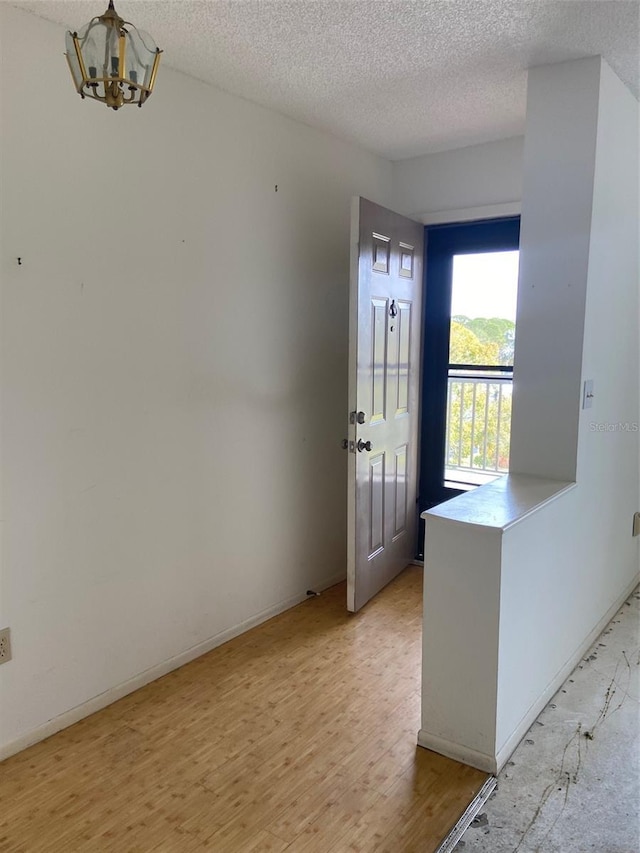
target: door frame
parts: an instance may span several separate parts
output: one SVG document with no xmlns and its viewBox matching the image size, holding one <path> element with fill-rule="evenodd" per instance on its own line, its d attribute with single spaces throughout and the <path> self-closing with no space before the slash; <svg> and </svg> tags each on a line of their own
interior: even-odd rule
<svg viewBox="0 0 640 853">
<path fill-rule="evenodd" d="M 419 434 L 418 513 L 419 519 L 417 549 L 418 558 L 423 552 L 424 524 L 420 516 L 426 510 L 464 492 L 444 486 L 444 458 L 446 439 L 446 406 L 448 382 L 452 263 L 454 254 L 471 253 L 485 251 L 507 251 L 519 248 L 520 218 L 518 214 L 463 222 L 454 222 L 425 225 L 422 339 L 423 343 L 420 370 L 420 397 L 421 401 Z"/>
</svg>

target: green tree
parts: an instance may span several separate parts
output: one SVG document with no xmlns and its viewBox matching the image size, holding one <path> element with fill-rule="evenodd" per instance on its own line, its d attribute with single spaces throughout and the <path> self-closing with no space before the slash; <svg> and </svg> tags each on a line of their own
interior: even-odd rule
<svg viewBox="0 0 640 853">
<path fill-rule="evenodd" d="M 452 319 L 450 329 L 449 364 L 471 364 L 484 365 L 499 364 L 499 344 L 491 341 L 482 342 L 469 326 Z"/>
<path fill-rule="evenodd" d="M 480 344 L 489 344 L 495 346 L 495 356 L 491 361 L 481 362 L 455 362 L 450 358 L 451 363 L 481 363 L 508 366 L 513 364 L 513 357 L 515 337 L 515 324 L 510 320 L 503 318 L 475 318 L 471 319 L 462 315 L 456 315 L 451 318 L 451 337 L 459 335 L 461 328 L 473 333 Z"/>
</svg>

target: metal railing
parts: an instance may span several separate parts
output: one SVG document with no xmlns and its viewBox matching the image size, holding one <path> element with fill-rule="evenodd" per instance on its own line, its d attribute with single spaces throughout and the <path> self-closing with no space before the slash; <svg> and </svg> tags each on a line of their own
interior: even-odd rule
<svg viewBox="0 0 640 853">
<path fill-rule="evenodd" d="M 445 466 L 447 480 L 476 485 L 508 472 L 509 464 L 512 388 L 512 369 L 499 369 L 475 368 L 465 365 L 449 369 L 448 385 Z"/>
</svg>

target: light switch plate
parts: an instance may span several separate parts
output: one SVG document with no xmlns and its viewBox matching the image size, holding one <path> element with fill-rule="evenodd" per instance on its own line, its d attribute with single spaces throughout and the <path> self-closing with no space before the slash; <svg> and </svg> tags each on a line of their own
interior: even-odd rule
<svg viewBox="0 0 640 853">
<path fill-rule="evenodd" d="M 583 403 L 582 408 L 585 409 L 591 408 L 593 404 L 594 392 L 594 384 L 593 380 L 585 380 L 583 388 Z"/>
</svg>

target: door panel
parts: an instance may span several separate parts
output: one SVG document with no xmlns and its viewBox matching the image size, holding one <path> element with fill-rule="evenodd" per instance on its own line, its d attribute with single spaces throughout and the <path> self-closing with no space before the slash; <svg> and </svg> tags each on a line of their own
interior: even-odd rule
<svg viewBox="0 0 640 853">
<path fill-rule="evenodd" d="M 407 415 L 409 409 L 409 377 L 411 369 L 410 353 L 412 304 L 400 300 L 398 303 L 397 330 L 398 361 L 396 409 L 395 416 Z"/>
<path fill-rule="evenodd" d="M 395 450 L 395 499 L 394 503 L 395 507 L 395 523 L 394 540 L 405 532 L 407 523 L 407 444 Z"/>
<path fill-rule="evenodd" d="M 370 369 L 372 377 L 371 389 L 372 397 L 370 408 L 371 415 L 370 423 L 380 423 L 386 420 L 386 407 L 387 397 L 386 393 L 387 375 L 386 371 L 387 359 L 387 326 L 388 300 L 372 298 L 371 302 L 372 308 L 372 331 L 371 362 Z"/>
<path fill-rule="evenodd" d="M 369 458 L 369 469 L 370 523 L 369 548 L 368 559 L 371 559 L 384 550 L 384 484 L 385 454 L 379 454 Z"/>
<path fill-rule="evenodd" d="M 423 241 L 423 226 L 363 199 L 353 200 L 352 215 L 350 301 L 348 535 L 348 610 L 357 611 L 415 557 L 418 407 Z"/>
</svg>

